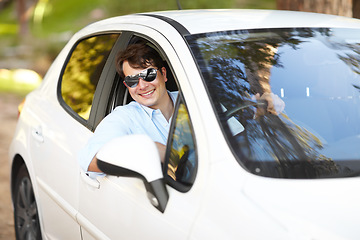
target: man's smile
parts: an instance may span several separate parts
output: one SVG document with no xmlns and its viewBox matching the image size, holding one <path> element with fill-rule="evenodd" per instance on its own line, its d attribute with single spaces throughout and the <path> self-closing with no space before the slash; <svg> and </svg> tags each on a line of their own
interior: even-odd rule
<svg viewBox="0 0 360 240">
<path fill-rule="evenodd" d="M 144 97 L 146 97 L 152 94 L 155 90 L 156 89 L 154 89 L 150 91 L 142 94 L 138 94 Z"/>
</svg>

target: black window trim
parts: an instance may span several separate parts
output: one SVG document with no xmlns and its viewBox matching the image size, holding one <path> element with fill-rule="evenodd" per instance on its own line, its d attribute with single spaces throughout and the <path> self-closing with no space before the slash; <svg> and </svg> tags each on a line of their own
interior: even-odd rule
<svg viewBox="0 0 360 240">
<path fill-rule="evenodd" d="M 100 80 L 102 85 L 98 87 L 100 87 L 99 92 L 95 92 L 94 99 L 94 103 L 93 108 L 90 114 L 90 120 L 92 128 L 91 130 L 94 131 L 97 126 L 100 122 L 108 113 L 108 107 L 109 103 L 113 97 L 112 91 L 114 92 L 115 81 L 118 80 L 115 65 L 115 59 L 118 52 L 126 47 L 126 43 L 129 37 L 129 33 L 125 31 L 122 31 L 118 39 L 114 45 L 110 53 L 107 61 L 103 69 L 103 73 L 101 75 Z"/>
<path fill-rule="evenodd" d="M 166 148 L 165 158 L 163 166 L 163 173 L 164 179 L 166 184 L 178 191 L 184 193 L 188 192 L 192 188 L 196 181 L 196 177 L 198 169 L 199 168 L 197 166 L 196 168 L 194 174 L 195 174 L 195 178 L 194 182 L 191 186 L 185 185 L 179 182 L 174 181 L 171 177 L 169 177 L 167 173 L 169 160 L 170 159 L 171 145 L 175 129 L 176 119 L 179 113 L 179 108 L 181 103 L 185 105 L 188 115 L 189 115 L 190 127 L 193 139 L 195 152 L 195 156 L 196 166 L 199 164 L 198 160 L 198 156 L 197 143 L 195 133 L 191 119 L 191 117 L 184 97 L 181 91 L 179 91 L 175 106 L 174 112 L 167 141 Z"/>
</svg>

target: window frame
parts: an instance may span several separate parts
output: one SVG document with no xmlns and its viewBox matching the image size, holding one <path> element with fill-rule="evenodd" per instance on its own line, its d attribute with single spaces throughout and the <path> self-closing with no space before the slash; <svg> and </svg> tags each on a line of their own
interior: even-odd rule
<svg viewBox="0 0 360 240">
<path fill-rule="evenodd" d="M 109 55 L 108 60 L 104 67 L 106 71 L 104 78 L 102 82 L 102 88 L 99 94 L 94 97 L 94 103 L 96 100 L 96 108 L 94 108 L 92 127 L 92 131 L 94 131 L 103 118 L 109 113 L 108 111 L 109 103 L 112 102 L 114 94 L 116 91 L 117 81 L 119 77 L 116 71 L 115 64 L 115 59 L 118 52 L 126 48 L 128 40 L 131 36 L 130 32 L 125 31 L 121 31 L 121 35 L 117 41 L 114 45 L 110 54 Z"/>
<path fill-rule="evenodd" d="M 70 116 L 93 132 L 96 126 L 96 121 L 99 117 L 98 114 L 102 115 L 101 114 L 101 108 L 99 112 L 99 107 L 104 101 L 103 91 L 104 93 L 107 89 L 107 86 L 109 81 L 112 77 L 116 72 L 113 66 L 113 62 L 117 51 L 118 51 L 122 41 L 123 37 L 123 31 L 113 31 L 109 32 L 101 32 L 94 34 L 85 36 L 77 40 L 74 44 L 71 49 L 68 53 L 61 70 L 58 81 L 57 86 L 57 97 L 58 101 L 62 107 Z M 105 63 L 99 78 L 99 80 L 94 93 L 92 105 L 90 113 L 88 120 L 84 119 L 77 113 L 64 101 L 61 90 L 64 72 L 70 60 L 73 53 L 80 43 L 85 40 L 94 37 L 105 35 L 110 35 L 113 34 L 117 34 L 119 35 L 112 48 Z M 101 119 L 105 116 L 102 116 Z"/>
<path fill-rule="evenodd" d="M 165 163 L 163 166 L 164 177 L 166 184 L 178 191 L 184 193 L 189 191 L 195 182 L 198 169 L 198 153 L 196 139 L 194 130 L 189 111 L 178 80 L 177 81 L 176 73 L 167 55 L 160 45 L 153 39 L 148 36 L 141 33 L 130 31 L 123 31 L 119 32 L 109 32 L 85 37 L 79 40 L 75 43 L 73 48 L 69 53 L 66 63 L 63 68 L 64 70 L 68 61 L 73 51 L 79 42 L 90 37 L 105 34 L 121 33 L 113 47 L 105 64 L 99 80 L 99 82 L 94 95 L 93 105 L 90 114 L 89 120 L 85 124 L 86 121 L 75 113 L 63 100 L 61 96 L 61 84 L 60 80 L 58 89 L 59 93 L 59 101 L 61 100 L 64 107 L 69 113 L 71 115 L 92 131 L 94 131 L 96 127 L 104 117 L 108 114 L 117 106 L 124 105 L 121 96 L 125 97 L 124 90 L 126 88 L 122 83 L 114 65 L 116 54 L 121 50 L 125 49 L 131 42 L 134 37 L 142 38 L 152 44 L 159 52 L 167 64 L 169 69 L 167 69 L 172 75 L 179 94 L 174 105 L 174 113 L 170 127 L 166 148 Z M 167 174 L 167 164 L 169 161 L 171 146 L 170 146 L 175 129 L 176 118 L 178 114 L 180 103 L 184 104 L 189 115 L 190 127 L 194 145 L 195 153 L 196 168 L 195 172 L 194 183 L 190 186 L 177 182 L 170 178 Z M 121 104 L 116 104 L 119 100 Z"/>
<path fill-rule="evenodd" d="M 174 113 L 172 117 L 172 121 L 170 127 L 169 133 L 167 141 L 166 148 L 165 158 L 163 166 L 163 173 L 164 179 L 166 184 L 178 191 L 184 193 L 188 192 L 192 188 L 195 183 L 197 175 L 199 163 L 198 160 L 198 151 L 196 138 L 194 128 L 192 123 L 190 114 L 184 97 L 181 91 L 179 89 L 179 93 L 174 107 Z M 188 115 L 189 117 L 189 128 L 190 128 L 194 146 L 196 167 L 194 174 L 195 174 L 193 183 L 191 186 L 185 185 L 179 182 L 174 181 L 167 173 L 169 161 L 170 161 L 170 156 L 172 145 L 171 145 L 175 131 L 176 127 L 176 120 L 179 113 L 179 108 L 181 104 L 184 104 Z"/>
</svg>

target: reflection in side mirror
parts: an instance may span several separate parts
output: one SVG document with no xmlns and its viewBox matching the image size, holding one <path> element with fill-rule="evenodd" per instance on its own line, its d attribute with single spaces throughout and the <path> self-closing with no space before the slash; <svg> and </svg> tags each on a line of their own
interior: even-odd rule
<svg viewBox="0 0 360 240">
<path fill-rule="evenodd" d="M 98 160 L 98 168 L 107 174 L 117 176 L 136 177 L 141 178 L 144 182 L 150 202 L 158 209 L 162 212 L 164 212 L 169 198 L 165 185 L 163 177 L 158 149 L 153 141 L 146 135 L 127 135 L 112 140 L 99 150 L 96 156 Z"/>
</svg>

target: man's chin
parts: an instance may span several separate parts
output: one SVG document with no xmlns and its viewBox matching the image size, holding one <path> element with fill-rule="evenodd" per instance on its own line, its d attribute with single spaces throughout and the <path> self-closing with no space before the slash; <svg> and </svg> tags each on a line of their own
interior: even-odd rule
<svg viewBox="0 0 360 240">
<path fill-rule="evenodd" d="M 154 104 L 154 102 L 150 99 L 137 99 L 139 100 L 133 99 L 136 101 L 140 104 L 147 107 L 152 108 L 152 107 Z"/>
</svg>

